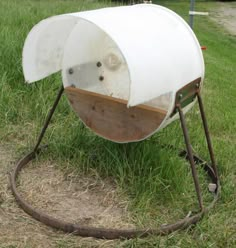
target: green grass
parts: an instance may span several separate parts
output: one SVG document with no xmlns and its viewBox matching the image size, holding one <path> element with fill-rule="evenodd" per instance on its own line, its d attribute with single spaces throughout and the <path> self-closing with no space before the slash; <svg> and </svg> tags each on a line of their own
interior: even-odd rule
<svg viewBox="0 0 236 248">
<path fill-rule="evenodd" d="M 109 177 L 113 179 L 121 190 L 130 200 L 130 209 L 133 214 L 135 223 L 139 226 L 154 226 L 174 220 L 187 214 L 189 209 L 197 209 L 196 198 L 190 172 L 187 162 L 179 158 L 174 150 L 163 148 L 163 144 L 171 144 L 180 148 L 184 147 L 183 139 L 179 122 L 175 122 L 160 132 L 143 142 L 121 145 L 110 142 L 98 137 L 85 128 L 72 111 L 65 97 L 63 97 L 51 123 L 43 142 L 50 144 L 49 148 L 42 159 L 55 161 L 62 166 L 75 168 L 80 172 L 88 174 L 95 170 L 101 177 Z M 163 237 L 154 237 L 116 242 L 118 247 L 233 247 L 236 243 L 236 194 L 235 190 L 236 176 L 235 156 L 236 140 L 236 69 L 236 37 L 230 35 L 207 17 L 195 17 L 195 31 L 201 44 L 209 48 L 204 53 L 206 68 L 203 97 L 222 184 L 222 196 L 214 209 L 200 222 L 195 227 Z M 60 75 L 56 74 L 38 83 L 30 85 L 24 84 L 21 62 L 21 55 L 25 37 L 35 23 L 42 19 L 53 15 L 114 5 L 114 3 L 98 1 L 58 0 L 20 0 L 0 0 L 0 142 L 14 142 L 18 155 L 33 147 L 41 127 L 56 95 L 61 83 Z M 187 122 L 194 147 L 204 158 L 208 157 L 198 111 L 196 107 L 187 115 Z M 186 19 L 189 7 L 188 1 L 154 1 L 174 10 Z M 196 8 L 202 11 L 211 9 L 216 3 L 202 1 L 196 4 Z M 207 194 L 204 194 L 205 201 L 209 201 Z M 200 171 L 202 180 L 204 175 Z M 206 182 L 201 184 L 206 187 Z"/>
</svg>

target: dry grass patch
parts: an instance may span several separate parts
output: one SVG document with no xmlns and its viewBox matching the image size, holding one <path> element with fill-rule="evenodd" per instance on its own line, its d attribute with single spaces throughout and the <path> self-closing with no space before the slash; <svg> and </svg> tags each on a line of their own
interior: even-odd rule
<svg viewBox="0 0 236 248">
<path fill-rule="evenodd" d="M 135 227 L 131 224 L 131 219 L 127 207 L 128 202 L 121 197 L 114 183 L 110 180 L 102 180 L 96 175 L 89 177 L 84 177 L 73 172 L 59 170 L 55 164 L 37 161 L 32 163 L 23 171 L 19 180 L 19 190 L 29 203 L 55 217 L 68 221 L 79 224 L 104 227 L 121 228 Z M 0 146 L 0 225 L 0 247 L 101 247 L 112 247 L 118 241 L 109 241 L 97 240 L 90 238 L 83 238 L 65 234 L 54 230 L 33 219 L 21 210 L 16 203 L 9 187 L 8 175 L 15 164 L 15 160 L 13 156 L 13 151 L 10 147 Z"/>
</svg>

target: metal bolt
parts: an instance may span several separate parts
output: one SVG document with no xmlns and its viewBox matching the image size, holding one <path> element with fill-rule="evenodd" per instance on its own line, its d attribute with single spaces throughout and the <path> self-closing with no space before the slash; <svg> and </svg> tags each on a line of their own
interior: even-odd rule
<svg viewBox="0 0 236 248">
<path fill-rule="evenodd" d="M 97 62 L 96 66 L 97 64 L 97 67 L 101 67 L 102 65 L 102 63 L 101 62 Z"/>
<path fill-rule="evenodd" d="M 69 74 L 73 74 L 74 72 L 74 71 L 71 67 L 68 71 Z"/>
<path fill-rule="evenodd" d="M 180 99 L 184 98 L 183 97 L 182 93 L 181 95 L 180 93 L 178 97 L 180 98 L 178 99 Z"/>
<path fill-rule="evenodd" d="M 105 80 L 104 79 L 104 76 L 100 76 L 99 79 L 101 81 Z"/>
</svg>

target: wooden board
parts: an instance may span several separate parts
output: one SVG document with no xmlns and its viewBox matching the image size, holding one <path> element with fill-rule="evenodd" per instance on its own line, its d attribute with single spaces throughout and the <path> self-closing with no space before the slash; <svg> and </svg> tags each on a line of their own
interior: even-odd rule
<svg viewBox="0 0 236 248">
<path fill-rule="evenodd" d="M 139 105 L 131 108 L 127 108 L 127 101 L 120 99 L 71 87 L 66 87 L 65 90 L 67 96 L 74 110 L 86 125 L 97 134 L 107 139 L 117 142 L 126 142 L 142 140 L 155 131 L 162 122 L 166 115 L 167 111 L 144 105 Z"/>
</svg>

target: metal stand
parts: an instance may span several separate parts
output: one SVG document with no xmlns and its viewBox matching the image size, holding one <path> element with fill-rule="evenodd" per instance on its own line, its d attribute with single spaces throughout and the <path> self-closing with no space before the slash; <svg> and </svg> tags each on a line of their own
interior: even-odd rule
<svg viewBox="0 0 236 248">
<path fill-rule="evenodd" d="M 54 113 L 59 102 L 64 91 L 64 87 L 62 85 L 61 89 L 60 89 L 55 101 L 52 108 L 51 109 L 47 117 L 44 125 L 40 134 L 37 142 L 35 146 L 34 151 L 36 153 L 42 140 L 42 138 L 43 138 L 47 128 Z"/>
<path fill-rule="evenodd" d="M 192 174 L 194 182 L 195 188 L 196 191 L 199 204 L 200 210 L 203 210 L 203 203 L 202 199 L 201 194 L 198 177 L 197 176 L 197 172 L 195 166 L 192 150 L 190 140 L 187 129 L 183 112 L 182 111 L 180 104 L 179 106 L 177 106 L 179 112 L 181 124 L 185 141 L 187 150 L 188 158 L 191 166 Z"/>
<path fill-rule="evenodd" d="M 202 212 L 204 208 L 199 182 L 195 165 L 196 164 L 192 150 L 191 144 L 186 124 L 184 114 L 182 108 L 188 105 L 192 101 L 193 101 L 197 98 L 199 108 L 204 129 L 206 139 L 211 160 L 212 171 L 207 173 L 211 173 L 211 175 L 215 190 L 218 191 L 220 187 L 218 173 L 216 165 L 215 158 L 211 141 L 208 127 L 204 109 L 199 87 L 200 87 L 201 78 L 198 78 L 182 88 L 176 93 L 175 108 L 173 115 L 177 112 L 179 113 L 181 125 L 183 133 L 187 151 L 187 155 L 191 168 L 194 184 L 198 200 L 199 206 Z"/>
<path fill-rule="evenodd" d="M 220 192 L 219 180 L 217 171 L 212 147 L 201 97 L 199 91 L 199 86 L 200 79 L 197 79 L 177 92 L 175 107 L 173 114 L 179 113 L 181 125 L 183 132 L 187 150 L 180 153 L 180 156 L 185 156 L 189 161 L 191 166 L 192 174 L 199 204 L 200 212 L 191 216 L 188 215 L 184 218 L 172 224 L 165 224 L 156 229 L 147 228 L 145 229 L 121 229 L 99 228 L 79 225 L 62 221 L 50 216 L 43 212 L 34 208 L 22 198 L 17 189 L 16 182 L 22 168 L 32 161 L 41 150 L 39 147 L 46 130 L 58 104 L 64 91 L 64 87 L 62 86 L 48 115 L 37 142 L 33 151 L 21 159 L 17 164 L 10 176 L 10 182 L 12 191 L 20 207 L 27 213 L 37 220 L 51 227 L 70 233 L 86 237 L 91 237 L 111 239 L 124 238 L 144 237 L 151 234 L 160 235 L 164 235 L 170 233 L 179 229 L 183 229 L 198 222 L 203 216 L 206 213 L 213 207 L 219 196 Z M 201 163 L 204 161 L 193 154 L 182 108 L 191 101 L 195 99 L 197 97 L 201 114 L 209 151 L 212 163 L 212 167 L 205 163 Z M 200 164 L 207 173 L 213 184 L 215 184 L 215 190 L 212 191 L 214 198 L 211 204 L 207 207 L 203 207 L 203 203 L 196 169 L 196 164 Z"/>
</svg>

